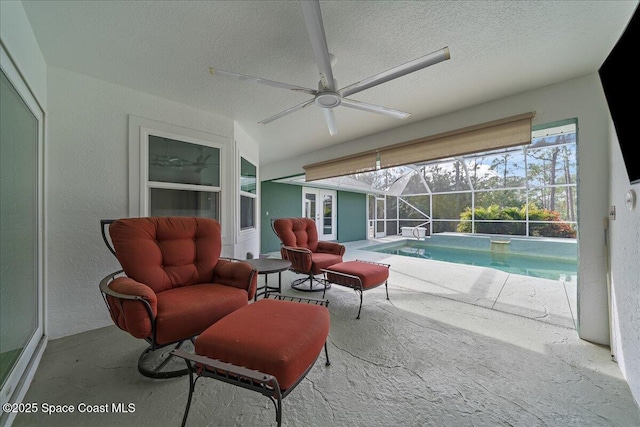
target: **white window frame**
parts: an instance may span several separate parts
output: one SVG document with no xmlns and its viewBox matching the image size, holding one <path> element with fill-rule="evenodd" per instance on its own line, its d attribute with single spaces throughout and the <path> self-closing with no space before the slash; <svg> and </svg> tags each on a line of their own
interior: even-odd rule
<svg viewBox="0 0 640 427">
<path fill-rule="evenodd" d="M 133 116 L 129 116 L 129 217 L 143 217 L 149 215 L 149 194 L 151 188 L 159 188 L 198 191 L 211 191 L 219 194 L 219 221 L 221 225 L 223 243 L 226 239 L 227 223 L 231 214 L 226 208 L 230 195 L 226 186 L 227 162 L 227 152 L 230 142 L 229 138 L 152 120 Z M 150 135 L 220 149 L 220 155 L 220 180 L 218 186 L 212 186 L 148 181 L 148 148 Z"/>
<path fill-rule="evenodd" d="M 151 189 L 166 189 L 196 191 L 200 191 L 216 193 L 219 195 L 219 216 L 218 220 L 222 223 L 223 206 L 224 170 L 223 145 L 213 142 L 157 130 L 145 127 L 140 127 L 140 155 L 141 189 L 145 193 L 140 199 L 140 212 L 145 216 L 149 216 L 150 195 Z M 219 149 L 219 186 L 215 186 L 192 184 L 187 184 L 168 182 L 150 181 L 148 178 L 149 169 L 148 162 L 149 140 L 150 135 L 188 143 Z"/>
<path fill-rule="evenodd" d="M 238 194 L 236 207 L 237 211 L 237 230 L 238 242 L 242 242 L 254 237 L 258 230 L 259 196 L 259 188 L 260 184 L 259 175 L 259 166 L 256 159 L 242 151 L 238 149 L 237 161 L 236 186 L 237 194 Z M 254 165 L 256 169 L 256 194 L 241 191 L 241 164 L 242 158 Z M 240 217 L 241 211 L 241 198 L 242 196 L 253 198 L 254 200 L 254 227 L 242 229 Z"/>
</svg>

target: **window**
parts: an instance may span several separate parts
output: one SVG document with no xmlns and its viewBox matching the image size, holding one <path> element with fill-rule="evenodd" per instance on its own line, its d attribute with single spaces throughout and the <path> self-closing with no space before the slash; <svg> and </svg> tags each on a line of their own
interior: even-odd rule
<svg viewBox="0 0 640 427">
<path fill-rule="evenodd" d="M 256 228 L 256 210 L 257 188 L 257 169 L 255 165 L 243 157 L 241 155 L 240 160 L 240 230 L 242 231 Z"/>
<path fill-rule="evenodd" d="M 225 220 L 233 215 L 224 190 L 227 181 L 228 147 L 230 140 L 226 137 L 131 115 L 129 119 L 129 217 L 158 216 L 199 216 L 215 219 L 221 222 L 223 241 L 229 230 L 225 226 Z"/>
<path fill-rule="evenodd" d="M 146 207 L 144 211 L 150 216 L 195 216 L 206 217 L 220 220 L 220 195 L 221 191 L 220 154 L 221 149 L 203 141 L 192 140 L 188 142 L 177 136 L 173 137 L 155 131 L 156 134 L 149 133 L 147 140 L 147 164 L 148 168 L 146 188 Z"/>
</svg>

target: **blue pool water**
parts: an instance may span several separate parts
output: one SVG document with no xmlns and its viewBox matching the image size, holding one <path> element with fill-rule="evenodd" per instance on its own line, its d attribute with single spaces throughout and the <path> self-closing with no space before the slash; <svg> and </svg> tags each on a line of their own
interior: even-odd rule
<svg viewBox="0 0 640 427">
<path fill-rule="evenodd" d="M 478 266 L 493 268 L 510 273 L 554 280 L 575 281 L 577 276 L 577 257 L 575 253 L 575 244 L 563 248 L 561 243 L 532 241 L 527 249 L 527 242 L 516 241 L 504 242 L 491 243 L 490 239 L 483 243 L 478 243 L 477 239 L 469 240 L 447 239 L 443 240 L 436 239 L 432 241 L 403 240 L 396 243 L 379 245 L 368 247 L 367 250 L 383 253 Z M 472 243 L 470 248 L 456 247 L 466 242 Z"/>
</svg>

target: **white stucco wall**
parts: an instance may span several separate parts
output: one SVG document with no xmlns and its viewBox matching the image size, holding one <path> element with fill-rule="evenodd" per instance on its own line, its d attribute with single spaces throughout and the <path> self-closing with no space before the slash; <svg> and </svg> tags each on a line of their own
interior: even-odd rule
<svg viewBox="0 0 640 427">
<path fill-rule="evenodd" d="M 212 134 L 224 136 L 232 140 L 233 124 L 231 120 L 160 98 L 51 66 L 47 73 L 49 120 L 48 178 L 47 183 L 49 217 L 48 222 L 49 243 L 48 282 L 50 337 L 56 338 L 112 324 L 98 290 L 98 283 L 103 276 L 119 268 L 119 264 L 106 248 L 100 234 L 99 219 L 128 217 L 128 116 L 132 115 Z"/>
<path fill-rule="evenodd" d="M 8 1 L 2 0 L 0 4 L 0 38 L 29 86 L 35 97 L 46 112 L 47 105 L 46 76 L 46 63 L 37 42 L 21 2 L 17 1 Z"/>
<path fill-rule="evenodd" d="M 578 180 L 580 259 L 578 277 L 579 299 L 579 335 L 586 340 L 603 344 L 609 344 L 607 297 L 604 251 L 604 233 L 603 218 L 607 216 L 609 181 L 608 171 L 607 110 L 598 77 L 595 73 L 590 75 L 495 101 L 432 119 L 409 124 L 398 128 L 348 142 L 303 156 L 262 166 L 262 179 L 266 180 L 303 173 L 303 165 L 430 135 L 529 111 L 535 111 L 534 126 L 572 118 L 578 118 L 578 155 L 579 171 Z"/>
<path fill-rule="evenodd" d="M 640 183 L 630 185 L 615 132 L 611 123 L 609 141 L 611 156 L 610 161 L 611 169 L 610 192 L 609 199 L 611 205 L 616 207 L 616 219 L 610 221 L 609 227 L 611 264 L 612 310 L 613 352 L 638 404 L 640 404 L 640 288 L 640 246 L 640 200 L 636 200 L 636 208 L 631 211 L 625 207 L 624 198 L 626 192 L 631 189 L 635 190 L 637 199 L 640 195 Z"/>
</svg>

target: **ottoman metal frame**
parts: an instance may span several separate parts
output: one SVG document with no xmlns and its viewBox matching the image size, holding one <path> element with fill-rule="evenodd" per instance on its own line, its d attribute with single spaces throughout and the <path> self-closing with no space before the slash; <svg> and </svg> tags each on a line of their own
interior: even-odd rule
<svg viewBox="0 0 640 427">
<path fill-rule="evenodd" d="M 356 319 L 360 319 L 360 315 L 362 307 L 364 291 L 376 288 L 384 284 L 386 293 L 386 299 L 389 300 L 388 285 L 388 275 L 385 281 L 366 288 L 363 285 L 362 279 L 358 276 L 336 271 L 330 268 L 322 269 L 325 282 L 334 284 L 350 288 L 359 293 L 360 299 L 360 303 L 358 313 Z M 390 264 L 387 264 L 370 261 L 359 260 L 355 260 L 355 262 L 365 263 L 377 265 L 383 267 L 390 268 Z M 338 281 L 328 279 L 328 274 L 336 276 L 341 280 Z M 322 297 L 325 297 L 326 289 Z"/>
<path fill-rule="evenodd" d="M 185 360 L 189 377 L 189 394 L 182 422 L 182 427 L 186 425 L 196 381 L 203 377 L 211 378 L 262 394 L 270 399 L 274 405 L 276 412 L 276 421 L 278 426 L 282 424 L 282 400 L 303 380 L 314 365 L 317 357 L 295 383 L 285 390 L 281 390 L 277 378 L 272 375 L 218 360 L 177 349 L 171 354 Z M 291 296 L 274 293 L 267 293 L 264 297 L 279 300 L 284 300 L 317 305 L 328 307 L 329 302 L 324 300 Z M 324 346 L 326 361 L 325 366 L 330 366 L 326 340 Z"/>
</svg>

